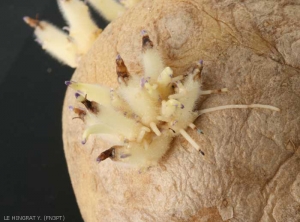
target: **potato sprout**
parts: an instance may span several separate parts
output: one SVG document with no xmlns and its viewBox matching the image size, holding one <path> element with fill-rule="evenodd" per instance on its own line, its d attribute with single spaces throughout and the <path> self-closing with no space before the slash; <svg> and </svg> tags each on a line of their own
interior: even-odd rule
<svg viewBox="0 0 300 222">
<path fill-rule="evenodd" d="M 30 26 L 35 29 L 36 40 L 42 47 L 45 50 L 51 55 L 63 63 L 73 68 L 77 67 L 82 56 L 85 55 L 99 35 L 102 31 L 91 18 L 87 5 L 83 2 L 79 0 L 58 0 L 58 4 L 62 14 L 68 25 L 61 30 L 55 26 L 48 22 L 28 17 L 24 17 L 24 21 Z M 121 5 L 113 0 L 90 0 L 90 2 L 95 9 L 109 21 L 116 19 L 119 16 L 125 11 L 125 7 L 131 7 L 139 2 L 141 0 L 125 0 L 121 2 L 125 5 Z M 66 30 L 70 33 L 68 34 L 62 30 Z"/>
</svg>

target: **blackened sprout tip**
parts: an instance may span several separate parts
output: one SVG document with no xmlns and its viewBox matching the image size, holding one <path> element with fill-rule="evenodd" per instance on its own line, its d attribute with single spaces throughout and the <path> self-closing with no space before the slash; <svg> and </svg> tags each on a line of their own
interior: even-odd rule
<svg viewBox="0 0 300 222">
<path fill-rule="evenodd" d="M 115 148 L 113 147 L 111 148 L 107 150 L 106 150 L 100 154 L 96 160 L 98 161 L 96 162 L 100 162 L 108 158 L 114 158 L 115 154 Z"/>
<path fill-rule="evenodd" d="M 150 40 L 149 36 L 145 30 L 144 30 L 140 33 L 142 33 L 142 43 L 143 51 L 145 51 L 145 50 L 153 48 L 153 42 Z"/>
<path fill-rule="evenodd" d="M 86 139 L 85 139 L 81 141 L 82 145 L 85 145 L 86 143 Z"/>
<path fill-rule="evenodd" d="M 199 64 L 202 65 L 203 65 L 203 60 L 199 60 Z"/>
<path fill-rule="evenodd" d="M 181 105 L 181 109 L 184 109 L 184 105 L 182 103 Z"/>
</svg>

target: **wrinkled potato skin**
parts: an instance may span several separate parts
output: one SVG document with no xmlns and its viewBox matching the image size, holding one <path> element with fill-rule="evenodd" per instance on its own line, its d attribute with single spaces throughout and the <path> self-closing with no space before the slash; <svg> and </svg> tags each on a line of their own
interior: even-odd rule
<svg viewBox="0 0 300 222">
<path fill-rule="evenodd" d="M 280 108 L 281 112 L 260 109 L 242 110 L 237 109 L 220 111 L 204 115 L 197 119 L 196 125 L 204 132 L 203 136 L 189 129 L 188 131 L 206 154 L 204 158 L 180 136 L 173 141 L 171 148 L 157 166 L 140 173 L 135 169 L 107 160 L 99 164 L 95 161 L 97 156 L 109 146 L 95 136 L 91 136 L 86 145 L 80 144 L 83 125 L 79 120 L 72 120 L 72 116 L 67 107 L 75 103 L 72 89 L 67 91 L 63 113 L 63 135 L 65 152 L 71 179 L 83 219 L 88 222 L 97 221 L 214 221 L 238 221 L 247 222 L 266 221 L 287 222 L 300 221 L 300 132 L 300 5 L 284 0 L 241 1 L 225 0 L 214 1 L 190 0 L 145 0 L 106 27 L 91 50 L 83 59 L 72 79 L 76 81 L 116 86 L 115 61 L 116 53 L 120 53 L 131 73 L 142 73 L 141 58 L 141 30 L 145 29 L 161 53 L 165 63 L 173 69 L 176 75 L 185 73 L 191 63 L 200 59 L 204 59 L 203 82 L 203 89 L 217 89 L 227 86 L 229 93 L 212 95 L 201 98 L 198 107 L 205 108 L 229 104 L 247 104 L 256 103 L 272 105 Z"/>
</svg>

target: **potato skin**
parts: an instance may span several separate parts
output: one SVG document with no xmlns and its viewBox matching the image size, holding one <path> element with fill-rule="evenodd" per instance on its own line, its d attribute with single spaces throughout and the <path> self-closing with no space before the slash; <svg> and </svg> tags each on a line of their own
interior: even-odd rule
<svg viewBox="0 0 300 222">
<path fill-rule="evenodd" d="M 239 3 L 235 1 L 169 0 L 146 0 L 131 9 L 105 29 L 73 75 L 72 79 L 76 81 L 116 86 L 115 59 L 117 52 L 121 54 L 130 72 L 141 73 L 142 69 L 140 58 L 141 50 L 141 29 L 147 30 L 154 44 L 160 51 L 166 64 L 172 68 L 177 75 L 185 72 L 191 63 L 200 59 L 204 60 L 203 76 L 205 89 L 228 87 L 230 93 L 200 98 L 199 108 L 206 108 L 220 105 L 261 103 L 279 107 L 282 111 L 278 113 L 267 110 L 226 110 L 201 116 L 195 123 L 205 134 L 203 136 L 189 130 L 206 154 L 205 158 L 197 153 L 181 136 L 175 139 L 170 150 L 158 166 L 141 173 L 136 169 L 107 160 L 99 164 L 95 161 L 98 155 L 108 147 L 99 137 L 93 136 L 84 146 L 79 142 L 84 126 L 79 120 L 73 120 L 67 106 L 75 103 L 73 91 L 67 90 L 63 114 L 63 132 L 64 148 L 72 183 L 82 216 L 85 221 L 241 221 L 300 221 L 300 191 L 300 110 L 300 60 L 296 58 L 300 53 L 300 20 L 299 16 L 300 6 L 284 1 L 250 1 Z"/>
</svg>

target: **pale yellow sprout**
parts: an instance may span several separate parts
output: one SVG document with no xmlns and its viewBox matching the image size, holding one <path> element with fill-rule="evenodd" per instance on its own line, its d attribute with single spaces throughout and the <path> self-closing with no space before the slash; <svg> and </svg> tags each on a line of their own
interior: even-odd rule
<svg viewBox="0 0 300 222">
<path fill-rule="evenodd" d="M 113 134 L 122 137 L 126 138 L 128 140 L 136 140 L 140 131 L 143 126 L 139 123 L 133 118 L 129 118 L 123 113 L 116 111 L 114 108 L 101 105 L 93 101 L 88 100 L 84 97 L 77 93 L 75 95 L 78 101 L 86 106 L 88 115 L 84 118 L 88 124 L 89 122 L 87 129 L 84 134 L 83 143 L 85 143 L 87 138 L 90 134 L 94 134 L 98 132 L 100 134 Z"/>
<path fill-rule="evenodd" d="M 150 122 L 150 125 L 149 123 L 151 130 L 152 128 L 152 130 L 157 136 L 161 136 L 161 133 L 157 126 L 154 122 Z"/>
<path fill-rule="evenodd" d="M 258 108 L 269 109 L 275 111 L 280 111 L 280 109 L 276 107 L 268 105 L 258 104 L 252 104 L 248 105 L 230 105 L 220 106 L 212 108 L 202 109 L 204 110 L 199 110 L 198 113 L 199 116 L 206 113 L 222 110 L 227 109 L 234 109 L 239 108 L 237 109 L 254 108 Z"/>
<path fill-rule="evenodd" d="M 137 76 L 133 76 L 129 82 L 128 80 L 127 86 L 123 84 L 120 87 L 118 91 L 120 97 L 124 99 L 134 113 L 138 115 L 141 119 L 141 122 L 145 124 L 150 124 L 150 122 L 154 122 L 156 121 L 156 117 L 158 114 L 157 106 L 159 105 L 158 96 L 156 100 L 152 98 L 152 97 L 146 88 L 143 83 L 139 83 L 144 81 Z M 128 89 L 130 89 L 130 93 L 128 93 Z"/>
<path fill-rule="evenodd" d="M 171 68 L 170 67 L 166 67 L 160 74 L 157 81 L 161 87 L 165 87 L 169 84 L 170 84 L 172 80 L 173 72 Z"/>
<path fill-rule="evenodd" d="M 68 27 L 62 28 L 69 32 L 69 35 L 59 29 L 50 23 L 45 21 L 41 21 L 24 16 L 24 20 L 27 24 L 35 29 L 34 33 L 37 39 L 36 39 L 49 54 L 63 63 L 73 68 L 77 67 L 80 60 L 83 55 L 86 54 L 102 30 L 97 27 L 90 15 L 87 5 L 82 0 L 57 0 L 62 14 L 68 25 Z M 90 0 L 89 2 L 109 21 L 113 20 L 123 13 L 125 11 L 125 7 L 113 0 Z M 139 2 L 140 0 L 126 1 L 126 5 L 131 7 Z"/>
<path fill-rule="evenodd" d="M 170 135 L 164 134 L 164 136 L 157 136 L 153 138 L 149 144 L 145 148 L 142 144 L 135 142 L 130 143 L 128 146 L 123 146 L 121 147 L 119 146 L 115 148 L 115 154 L 113 159 L 116 161 L 126 163 L 131 165 L 138 166 L 140 169 L 157 164 L 161 157 L 166 153 L 170 146 L 170 142 L 171 142 L 173 138 L 170 133 Z"/>
<path fill-rule="evenodd" d="M 160 74 L 158 78 L 158 89 L 161 93 L 161 99 L 165 99 L 171 94 L 172 88 L 171 89 L 170 85 L 173 81 L 175 79 L 171 77 L 173 77 L 173 72 L 171 68 L 170 67 L 166 67 Z M 179 79 L 178 80 L 179 82 Z"/>
<path fill-rule="evenodd" d="M 144 71 L 144 75 L 146 78 L 150 78 L 152 80 L 156 79 L 161 73 L 164 69 L 165 67 L 162 59 L 159 52 L 156 48 L 153 47 L 153 43 L 150 39 L 147 33 L 143 29 L 142 33 L 143 37 L 142 42 L 143 40 L 143 50 L 142 59 Z"/>
<path fill-rule="evenodd" d="M 150 132 L 150 129 L 146 127 L 142 127 L 138 137 L 137 140 L 138 143 L 140 143 L 143 139 L 145 135 L 146 132 Z"/>
<path fill-rule="evenodd" d="M 177 87 L 176 86 L 176 90 L 174 94 L 171 94 L 167 97 L 170 99 L 176 99 L 181 98 L 186 96 L 186 89 L 182 83 L 181 81 L 176 81 L 175 83 Z"/>
<path fill-rule="evenodd" d="M 77 100 L 86 106 L 85 116 L 82 112 L 75 111 L 86 124 L 86 129 L 83 134 L 83 144 L 91 134 L 103 135 L 104 140 L 107 135 L 113 136 L 107 138 L 115 138 L 115 141 L 108 139 L 111 143 L 112 147 L 100 154 L 97 161 L 101 161 L 109 157 L 114 161 L 127 163 L 142 168 L 148 167 L 157 163 L 160 159 L 168 150 L 171 142 L 174 137 L 181 136 L 193 147 L 203 155 L 205 155 L 201 150 L 200 145 L 187 133 L 187 128 L 194 130 L 198 130 L 193 122 L 202 114 L 230 108 L 264 108 L 279 112 L 278 108 L 268 105 L 255 104 L 247 105 L 227 105 L 195 111 L 198 100 L 200 96 L 215 93 L 228 92 L 226 88 L 215 90 L 201 90 L 201 79 L 202 61 L 196 63 L 192 66 L 192 70 L 186 75 L 180 75 L 180 78 L 173 77 L 173 70 L 169 67 L 165 67 L 159 54 L 153 46 L 153 44 L 146 32 L 143 32 L 143 38 L 142 42 L 143 50 L 142 62 L 145 70 L 143 76 L 129 73 L 122 58 L 118 55 L 116 61 L 117 78 L 120 84 L 118 88 L 111 91 L 111 97 L 108 96 L 108 89 L 99 86 L 79 83 L 67 82 L 67 84 L 76 90 L 80 90 L 80 94 L 76 93 Z M 109 98 L 111 102 L 107 102 Z"/>
<path fill-rule="evenodd" d="M 221 88 L 223 89 L 213 90 L 209 90 L 201 91 L 201 95 L 207 95 L 215 93 L 226 92 L 228 92 L 228 89 L 226 88 Z"/>
<path fill-rule="evenodd" d="M 73 89 L 79 92 L 82 92 L 84 89 L 85 94 L 86 94 L 88 99 L 96 102 L 102 105 L 109 106 L 110 106 L 111 102 L 111 97 L 110 88 L 108 88 L 108 87 L 95 84 L 91 84 L 79 83 L 72 81 L 66 81 L 65 84 L 69 86 Z"/>
<path fill-rule="evenodd" d="M 59 6 L 63 15 L 69 26 L 70 27 L 65 28 L 69 31 L 69 35 L 64 32 L 60 30 L 49 22 L 41 21 L 27 17 L 24 18 L 24 21 L 29 25 L 35 29 L 35 34 L 37 41 L 41 44 L 44 49 L 60 61 L 74 68 L 77 67 L 78 63 L 80 60 L 81 56 L 85 54 L 90 48 L 100 33 L 102 31 L 96 25 L 91 18 L 87 7 L 82 1 L 76 0 L 58 0 Z"/>
<path fill-rule="evenodd" d="M 45 50 L 58 60 L 74 68 L 77 66 L 77 49 L 75 44 L 69 39 L 68 35 L 50 23 L 45 21 L 40 21 L 28 17 L 24 17 L 24 21 L 29 25 L 35 29 L 34 33 L 36 37 L 36 40 L 42 47 Z"/>
<path fill-rule="evenodd" d="M 158 50 L 154 49 L 150 49 L 145 52 L 143 56 L 143 66 L 145 70 L 145 77 L 157 78 L 158 76 L 162 71 L 165 68 L 161 60 Z"/>
<path fill-rule="evenodd" d="M 162 101 L 161 112 L 162 116 L 166 117 L 167 118 L 171 117 L 176 111 L 178 107 L 182 107 L 183 109 L 183 106 L 179 101 L 174 99 L 171 99 L 167 101 Z"/>
<path fill-rule="evenodd" d="M 58 4 L 61 11 L 68 25 L 69 34 L 72 39 L 77 47 L 77 54 L 85 54 L 90 48 L 100 33 L 101 31 L 93 21 L 91 18 L 87 5 L 83 2 L 79 0 L 58 0 Z"/>
<path fill-rule="evenodd" d="M 125 8 L 124 6 L 118 3 L 114 0 L 88 0 L 88 1 L 103 17 L 109 21 L 111 21 L 115 19 L 124 13 L 126 9 Z"/>
<path fill-rule="evenodd" d="M 102 124 L 98 124 L 92 125 L 85 130 L 82 136 L 82 142 L 83 144 L 87 142 L 86 141 L 91 134 L 111 134 L 113 135 L 118 133 L 110 127 L 106 125 L 101 123 Z"/>
<path fill-rule="evenodd" d="M 200 150 L 200 147 L 191 137 L 184 129 L 180 129 L 179 131 L 182 136 L 198 151 Z"/>
<path fill-rule="evenodd" d="M 102 31 L 94 22 L 91 17 L 87 5 L 82 0 L 57 0 L 61 12 L 69 27 L 62 28 L 69 32 L 69 35 L 59 29 L 50 23 L 45 21 L 41 21 L 24 16 L 24 20 L 27 24 L 35 29 L 34 33 L 37 38 L 37 40 L 48 53 L 63 63 L 73 68 L 77 67 L 82 56 L 86 54 Z M 123 5 L 118 3 L 114 0 L 89 0 L 92 6 L 109 21 L 112 21 L 122 14 L 123 14 L 126 9 Z M 132 7 L 141 0 L 130 0 L 122 2 L 128 7 Z"/>
</svg>

